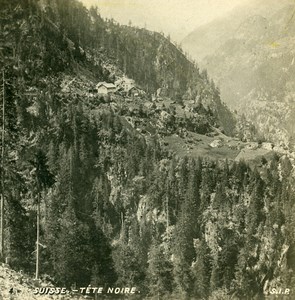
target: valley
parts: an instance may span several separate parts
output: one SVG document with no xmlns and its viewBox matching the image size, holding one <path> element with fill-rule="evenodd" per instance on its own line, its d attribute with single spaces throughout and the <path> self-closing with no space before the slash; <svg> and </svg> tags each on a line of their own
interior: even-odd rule
<svg viewBox="0 0 295 300">
<path fill-rule="evenodd" d="M 288 147 L 293 151 L 293 140 L 294 124 L 293 120 L 294 108 L 293 102 L 294 94 L 293 86 L 294 70 L 294 23 L 293 16 L 295 4 L 291 1 L 283 1 L 271 3 L 264 1 L 259 1 L 237 9 L 222 19 L 216 20 L 198 29 L 183 40 L 184 49 L 189 52 L 212 77 L 220 88 L 221 97 L 230 108 L 237 111 L 240 115 L 244 114 L 248 120 L 252 121 L 262 135 L 268 139 L 283 147 Z"/>
<path fill-rule="evenodd" d="M 1 91 L 1 197 L 0 214 L 2 219 L 0 256 L 1 262 L 0 286 L 3 297 L 7 297 L 12 286 L 23 300 L 37 287 L 83 291 L 90 285 L 107 291 L 109 287 L 116 294 L 81 296 L 111 299 L 270 299 L 273 286 L 291 287 L 294 283 L 294 258 L 295 250 L 294 221 L 294 154 L 290 146 L 267 138 L 244 116 L 238 116 L 229 109 L 216 82 L 210 79 L 209 73 L 187 58 L 183 50 L 169 41 L 163 34 L 130 25 L 121 25 L 112 19 L 104 19 L 95 7 L 87 9 L 77 0 L 23 0 L 3 0 L 0 12 L 1 29 L 0 33 Z M 218 67 L 219 60 L 212 54 L 212 62 Z M 73 299 L 78 295 L 70 294 L 63 297 Z M 242 27 L 238 38 L 244 40 Z M 141 293 L 126 295 L 135 290 Z M 274 122 L 273 130 L 280 129 Z"/>
</svg>

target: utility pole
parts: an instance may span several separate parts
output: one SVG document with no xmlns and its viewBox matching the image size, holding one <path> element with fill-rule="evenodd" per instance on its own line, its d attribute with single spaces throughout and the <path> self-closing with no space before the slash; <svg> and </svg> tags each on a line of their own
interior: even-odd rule
<svg viewBox="0 0 295 300">
<path fill-rule="evenodd" d="M 167 214 L 166 219 L 166 223 L 167 229 L 165 230 L 168 230 L 169 226 L 169 222 L 170 224 L 169 219 L 169 197 L 170 185 L 171 184 L 167 183 L 167 187 L 166 202 L 166 214 Z M 167 178 L 168 176 L 168 171 L 167 173 Z"/>
<path fill-rule="evenodd" d="M 169 195 L 167 195 L 166 197 L 166 201 L 167 209 L 166 207 L 167 211 L 166 222 L 167 226 L 166 224 L 167 227 L 167 231 L 168 230 L 169 224 Z"/>
<path fill-rule="evenodd" d="M 39 272 L 40 254 L 40 193 L 38 190 L 37 207 L 37 231 L 36 248 L 36 270 L 35 279 L 39 279 Z"/>
<path fill-rule="evenodd" d="M 1 195 L 0 212 L 1 216 L 0 223 L 0 254 L 1 260 L 4 260 L 4 187 L 5 189 L 4 182 L 4 165 L 5 135 L 5 75 L 4 68 L 2 73 L 3 79 L 3 84 L 2 89 L 3 87 L 2 96 L 2 140 L 1 161 L 1 165 L 2 169 L 1 178 Z"/>
</svg>

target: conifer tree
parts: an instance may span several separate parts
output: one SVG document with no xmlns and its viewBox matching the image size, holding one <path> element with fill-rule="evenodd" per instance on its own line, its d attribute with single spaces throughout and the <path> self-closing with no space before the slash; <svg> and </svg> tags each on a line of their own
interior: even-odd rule
<svg viewBox="0 0 295 300">
<path fill-rule="evenodd" d="M 148 262 L 147 277 L 149 284 L 149 293 L 158 297 L 159 298 L 163 296 L 163 295 L 167 296 L 167 294 L 172 294 L 173 282 L 172 264 L 167 258 L 159 242 L 154 238 L 149 251 L 148 258 Z"/>
<path fill-rule="evenodd" d="M 196 258 L 192 265 L 193 281 L 193 295 L 199 298 L 205 298 L 208 296 L 209 292 L 210 278 L 211 268 L 211 264 L 208 246 L 204 240 L 199 240 L 195 240 Z"/>
</svg>

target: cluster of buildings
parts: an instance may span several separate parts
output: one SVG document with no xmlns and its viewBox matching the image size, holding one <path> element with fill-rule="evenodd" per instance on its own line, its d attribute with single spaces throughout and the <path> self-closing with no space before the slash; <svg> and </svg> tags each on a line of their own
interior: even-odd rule
<svg viewBox="0 0 295 300">
<path fill-rule="evenodd" d="M 120 94 L 125 96 L 134 97 L 138 96 L 143 92 L 138 88 L 136 87 L 135 82 L 134 80 L 126 77 L 122 77 L 117 80 L 113 83 L 101 82 L 97 83 L 95 87 L 89 90 L 90 95 L 94 95 L 96 94 L 102 96 L 111 95 L 115 93 Z"/>
</svg>

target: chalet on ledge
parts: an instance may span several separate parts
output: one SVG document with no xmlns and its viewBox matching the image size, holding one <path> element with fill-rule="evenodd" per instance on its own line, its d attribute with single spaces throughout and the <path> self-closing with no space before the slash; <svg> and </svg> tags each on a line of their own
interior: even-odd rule
<svg viewBox="0 0 295 300">
<path fill-rule="evenodd" d="M 113 83 L 99 82 L 96 86 L 97 93 L 100 94 L 105 95 L 113 93 L 116 91 L 116 87 Z"/>
</svg>

